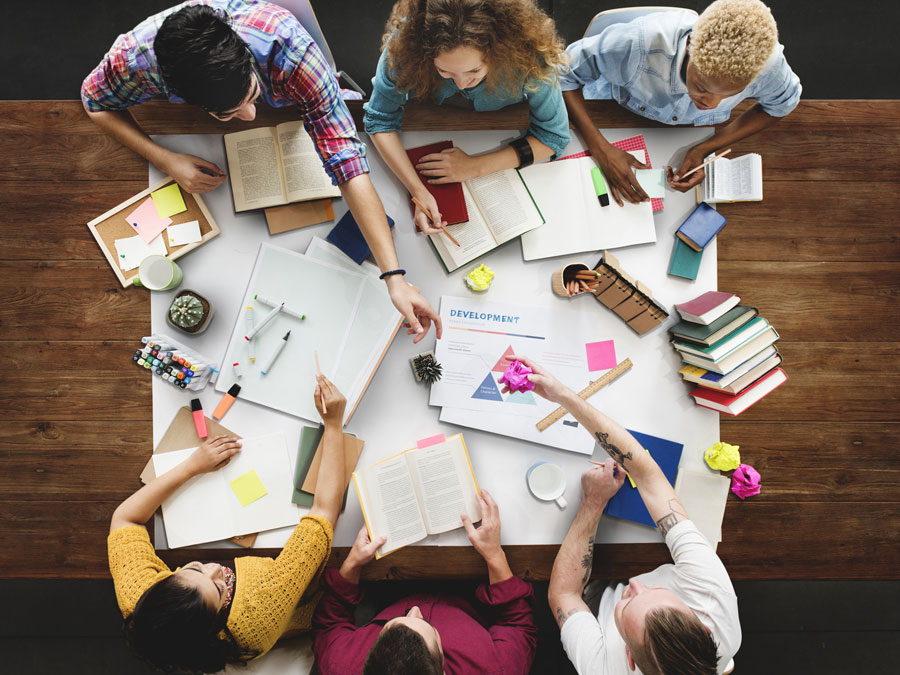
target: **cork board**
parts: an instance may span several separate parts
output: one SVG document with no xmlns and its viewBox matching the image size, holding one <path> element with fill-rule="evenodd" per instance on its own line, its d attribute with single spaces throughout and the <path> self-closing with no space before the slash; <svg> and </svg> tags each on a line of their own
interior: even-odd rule
<svg viewBox="0 0 900 675">
<path fill-rule="evenodd" d="M 167 177 L 86 224 L 123 287 L 132 286 L 134 278 L 138 275 L 139 268 L 123 271 L 117 261 L 117 255 L 114 242 L 118 239 L 128 238 L 135 235 L 133 228 L 127 223 L 125 216 L 153 192 L 174 182 L 173 177 Z M 218 235 L 220 230 L 201 197 L 181 189 L 181 193 L 188 210 L 170 217 L 173 225 L 198 220 L 202 237 L 201 241 L 173 247 L 162 237 L 167 250 L 166 257 L 173 261 Z"/>
</svg>

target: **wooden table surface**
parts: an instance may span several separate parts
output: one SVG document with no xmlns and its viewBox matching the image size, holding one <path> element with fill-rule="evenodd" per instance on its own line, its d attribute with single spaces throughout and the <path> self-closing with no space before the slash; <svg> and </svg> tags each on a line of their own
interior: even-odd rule
<svg viewBox="0 0 900 675">
<path fill-rule="evenodd" d="M 737 419 L 722 416 L 721 439 L 741 446 L 742 457 L 762 473 L 763 493 L 743 503 L 730 494 L 718 551 L 734 579 L 897 579 L 900 523 L 900 313 L 897 300 L 900 287 L 900 160 L 900 101 L 805 101 L 775 128 L 734 146 L 735 155 L 753 151 L 763 154 L 765 201 L 720 207 L 730 222 L 719 237 L 719 286 L 760 309 L 778 330 L 789 383 Z M 112 510 L 139 486 L 138 474 L 152 450 L 150 379 L 129 365 L 135 340 L 149 331 L 150 305 L 147 291 L 121 288 L 84 223 L 146 187 L 146 162 L 107 137 L 88 120 L 79 102 L 0 101 L 0 402 L 3 420 L 0 441 L 0 578 L 102 578 L 108 576 L 105 539 Z M 368 567 L 369 578 L 481 577 L 484 564 L 471 548 L 408 548 Z M 293 110 L 262 110 L 257 122 L 224 125 L 187 106 L 149 103 L 134 110 L 147 133 L 219 133 L 292 119 Z M 493 114 L 410 106 L 405 117 L 407 129 L 526 128 L 527 112 L 520 106 Z M 595 552 L 594 577 L 624 578 L 669 560 L 663 544 L 600 545 Z M 507 552 L 514 571 L 532 578 L 548 578 L 556 546 L 509 546 Z M 637 127 L 651 124 L 605 101 L 592 107 L 598 126 Z M 198 553 L 173 551 L 162 555 L 170 564 L 184 563 Z M 336 548 L 331 563 L 340 563 L 347 551 Z"/>
</svg>

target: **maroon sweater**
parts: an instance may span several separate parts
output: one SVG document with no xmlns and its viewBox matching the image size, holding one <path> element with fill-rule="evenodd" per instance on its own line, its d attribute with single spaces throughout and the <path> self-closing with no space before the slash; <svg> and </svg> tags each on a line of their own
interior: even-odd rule
<svg viewBox="0 0 900 675">
<path fill-rule="evenodd" d="M 314 648 L 317 666 L 322 675 L 359 675 L 369 651 L 387 621 L 404 615 L 414 606 L 419 606 L 424 618 L 439 632 L 444 654 L 444 667 L 447 675 L 489 674 L 494 675 L 524 675 L 529 672 L 535 653 L 537 632 L 532 613 L 533 590 L 531 585 L 516 577 L 493 585 L 482 584 L 476 589 L 475 598 L 481 611 L 460 597 L 419 594 L 402 599 L 384 610 L 365 626 L 355 627 L 354 610 L 363 597 L 362 588 L 342 578 L 337 569 L 329 568 L 324 577 L 325 592 L 313 616 Z"/>
</svg>

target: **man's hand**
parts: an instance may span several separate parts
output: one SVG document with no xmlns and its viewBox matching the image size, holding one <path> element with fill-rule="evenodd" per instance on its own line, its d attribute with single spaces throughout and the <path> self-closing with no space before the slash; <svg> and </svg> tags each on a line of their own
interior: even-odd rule
<svg viewBox="0 0 900 675">
<path fill-rule="evenodd" d="M 623 206 L 623 198 L 632 203 L 639 203 L 650 199 L 637 180 L 632 168 L 645 169 L 650 168 L 628 153 L 611 145 L 603 150 L 600 146 L 590 146 L 589 151 L 598 163 L 605 179 L 608 191 L 619 206 Z"/>
<path fill-rule="evenodd" d="M 179 185 L 189 193 L 205 193 L 215 189 L 227 179 L 227 175 L 215 164 L 199 157 L 187 154 L 172 153 L 159 167 L 174 178 Z"/>
<path fill-rule="evenodd" d="M 438 153 L 433 153 L 423 156 L 415 167 L 430 184 L 444 184 L 464 181 L 479 176 L 479 160 L 469 155 L 461 149 L 455 147 L 446 149 Z"/>
<path fill-rule="evenodd" d="M 361 568 L 373 560 L 376 552 L 387 540 L 386 536 L 381 536 L 373 542 L 370 540 L 367 528 L 364 524 L 357 536 L 347 557 L 339 571 L 340 575 L 346 580 L 355 584 L 359 583 Z"/>
<path fill-rule="evenodd" d="M 556 403 L 560 403 L 563 396 L 572 391 L 558 380 L 548 371 L 542 366 L 526 356 L 512 355 L 508 357 L 510 361 L 515 360 L 519 360 L 533 370 L 533 374 L 527 375 L 528 380 L 535 384 L 534 391 L 541 397 Z"/>
<path fill-rule="evenodd" d="M 439 315 L 414 287 L 410 286 L 400 275 L 392 275 L 385 278 L 392 302 L 397 310 L 406 318 L 407 335 L 416 335 L 412 343 L 417 343 L 425 337 L 433 322 L 435 326 L 437 340 L 442 337 L 442 323 Z"/>
<path fill-rule="evenodd" d="M 705 170 L 701 169 L 684 179 L 680 177 L 704 162 L 703 158 L 709 153 L 699 148 L 699 146 L 693 146 L 686 154 L 677 171 L 670 166 L 667 166 L 666 171 L 667 180 L 670 187 L 680 192 L 685 192 L 691 189 L 702 181 L 705 177 Z"/>
<path fill-rule="evenodd" d="M 319 374 L 317 377 L 317 384 L 314 393 L 314 399 L 315 405 L 323 421 L 326 425 L 335 424 L 342 426 L 346 403 L 346 399 L 336 386 L 323 375 Z"/>
<path fill-rule="evenodd" d="M 419 230 L 427 234 L 440 234 L 442 230 L 436 225 L 441 225 L 446 226 L 447 223 L 443 219 L 436 201 L 431 193 L 426 190 L 423 185 L 421 192 L 414 195 L 417 201 L 421 203 L 427 210 L 427 212 L 423 210 L 418 204 L 415 204 L 414 221 Z"/>
<path fill-rule="evenodd" d="M 476 528 L 467 514 L 461 514 L 461 520 L 469 539 L 475 549 L 484 559 L 488 566 L 490 584 L 498 583 L 513 576 L 501 545 L 501 526 L 498 506 L 489 493 L 482 489 L 480 494 L 476 495 L 482 516 L 480 526 Z"/>
<path fill-rule="evenodd" d="M 614 496 L 623 485 L 625 478 L 625 471 L 611 459 L 607 459 L 603 465 L 595 465 L 583 473 L 581 480 L 583 493 L 582 506 L 593 510 L 599 515 L 606 506 L 607 502 Z"/>
<path fill-rule="evenodd" d="M 186 462 L 186 467 L 191 475 L 194 476 L 214 471 L 228 464 L 232 456 L 240 452 L 241 448 L 241 441 L 224 435 L 220 435 L 213 438 L 209 438 L 193 452 Z"/>
</svg>

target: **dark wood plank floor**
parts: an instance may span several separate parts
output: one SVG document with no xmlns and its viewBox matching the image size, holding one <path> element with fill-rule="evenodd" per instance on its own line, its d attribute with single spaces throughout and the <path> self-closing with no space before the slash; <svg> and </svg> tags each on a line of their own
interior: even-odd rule
<svg viewBox="0 0 900 675">
<path fill-rule="evenodd" d="M 763 494 L 744 503 L 730 496 L 720 553 L 734 579 L 896 579 L 900 520 L 900 339 L 900 245 L 896 213 L 900 204 L 900 102 L 806 101 L 774 130 L 734 146 L 735 153 L 758 151 L 764 156 L 765 202 L 721 206 L 730 224 L 719 237 L 719 285 L 760 308 L 780 332 L 789 384 L 739 418 L 723 420 L 722 439 L 736 444 L 764 476 Z M 83 224 L 146 186 L 144 162 L 101 133 L 86 118 L 78 102 L 11 102 L 0 102 L 0 301 L 0 405 L 4 419 L 0 450 L 0 578 L 101 578 L 107 576 L 105 538 L 112 509 L 138 486 L 137 475 L 151 451 L 150 381 L 124 365 L 135 339 L 149 330 L 149 297 L 140 289 L 122 290 Z M 369 567 L 372 578 L 482 577 L 482 560 L 468 548 L 433 550 L 412 547 Z M 422 107 L 409 109 L 405 120 L 409 129 L 525 128 L 528 114 L 521 108 L 477 116 Z M 220 133 L 226 128 L 187 106 L 147 104 L 135 112 L 149 133 Z M 594 574 L 601 578 L 621 578 L 666 561 L 663 545 L 598 546 Z M 533 578 L 548 577 L 556 547 L 519 547 L 508 549 L 514 570 Z M 598 125 L 612 127 L 648 126 L 614 105 L 596 104 L 594 112 Z M 257 125 L 290 119 L 292 111 L 262 111 Z M 174 551 L 163 557 L 175 564 L 189 558 Z"/>
</svg>

